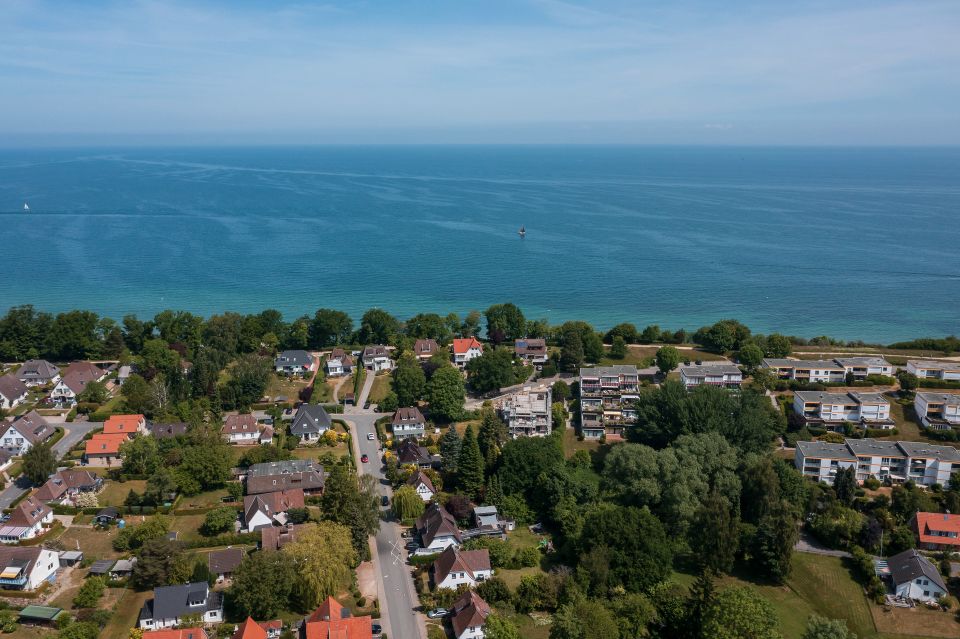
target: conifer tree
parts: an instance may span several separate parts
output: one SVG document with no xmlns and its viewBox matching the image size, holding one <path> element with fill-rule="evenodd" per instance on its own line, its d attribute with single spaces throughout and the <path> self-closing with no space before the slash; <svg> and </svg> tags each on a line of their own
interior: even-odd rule
<svg viewBox="0 0 960 639">
<path fill-rule="evenodd" d="M 466 430 L 458 459 L 458 482 L 462 491 L 471 498 L 476 498 L 479 494 L 484 485 L 484 460 L 471 424 Z"/>
</svg>

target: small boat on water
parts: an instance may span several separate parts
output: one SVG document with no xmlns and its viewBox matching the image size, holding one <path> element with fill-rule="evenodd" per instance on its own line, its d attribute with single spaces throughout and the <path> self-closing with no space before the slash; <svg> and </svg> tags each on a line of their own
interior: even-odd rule
<svg viewBox="0 0 960 639">
<path fill-rule="evenodd" d="M 526 231 L 524 226 L 521 226 L 520 231 L 519 229 L 518 233 L 521 237 L 525 237 Z"/>
<path fill-rule="evenodd" d="M 30 211 L 30 208 L 27 202 L 24 202 L 24 211 L 26 212 Z"/>
</svg>

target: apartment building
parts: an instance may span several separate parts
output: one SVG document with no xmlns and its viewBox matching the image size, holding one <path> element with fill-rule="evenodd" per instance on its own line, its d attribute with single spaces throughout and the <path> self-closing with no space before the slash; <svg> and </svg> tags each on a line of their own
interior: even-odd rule
<svg viewBox="0 0 960 639">
<path fill-rule="evenodd" d="M 914 401 L 914 408 L 923 425 L 928 428 L 939 430 L 949 430 L 953 428 L 960 428 L 960 394 L 954 394 L 938 392 L 929 392 L 925 391 L 916 393 Z"/>
<path fill-rule="evenodd" d="M 579 372 L 580 378 L 580 408 L 581 430 L 584 437 L 596 439 L 604 436 L 618 439 L 622 437 L 625 427 L 633 423 L 637 416 L 634 402 L 639 398 L 639 376 L 637 368 L 632 365 L 616 365 L 605 367 L 581 368 Z"/>
<path fill-rule="evenodd" d="M 908 372 L 913 374 L 922 379 L 936 379 L 946 381 L 960 381 L 960 362 L 949 362 L 930 360 L 908 360 L 906 368 Z"/>
<path fill-rule="evenodd" d="M 679 369 L 681 380 L 688 390 L 701 385 L 716 386 L 733 389 L 739 389 L 743 381 L 743 375 L 738 366 L 730 363 L 709 363 L 706 364 L 681 365 Z"/>
<path fill-rule="evenodd" d="M 930 486 L 936 484 L 945 485 L 954 470 L 960 470 L 960 451 L 953 447 L 935 445 L 923 442 L 886 441 L 866 438 L 868 439 L 848 439 L 842 444 L 815 441 L 797 442 L 795 457 L 795 467 L 805 476 L 832 485 L 837 472 L 843 468 L 854 467 L 858 483 L 873 477 L 882 481 L 889 480 L 894 483 L 914 482 L 921 485 Z"/>
<path fill-rule="evenodd" d="M 882 394 L 853 392 L 845 393 L 833 393 L 813 391 L 799 391 L 794 394 L 794 411 L 805 418 L 807 425 L 822 426 L 836 431 L 845 423 L 852 423 L 865 428 L 891 430 L 897 425 L 890 415 L 890 403 Z"/>
<path fill-rule="evenodd" d="M 545 436 L 550 434 L 552 430 L 552 388 L 545 385 L 536 387 L 525 387 L 520 391 L 509 396 L 498 402 L 497 409 L 501 418 L 506 424 L 511 437 L 534 436 Z"/>
<path fill-rule="evenodd" d="M 771 369 L 776 373 L 778 378 L 813 383 L 819 382 L 824 383 L 841 383 L 845 381 L 846 369 L 834 360 L 802 360 L 771 358 L 764 358 L 761 367 Z"/>
<path fill-rule="evenodd" d="M 891 377 L 895 374 L 895 367 L 883 358 L 879 357 L 848 357 L 846 358 L 837 358 L 832 360 L 845 369 L 845 374 L 853 373 L 855 380 L 863 380 L 870 375 L 879 375 Z"/>
</svg>

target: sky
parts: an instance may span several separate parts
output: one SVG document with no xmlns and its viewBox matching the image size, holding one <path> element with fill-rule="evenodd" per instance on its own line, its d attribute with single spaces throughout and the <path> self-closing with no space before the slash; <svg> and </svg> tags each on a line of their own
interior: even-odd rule
<svg viewBox="0 0 960 639">
<path fill-rule="evenodd" d="M 80 144 L 517 143 L 756 144 L 919 145 L 960 144 L 960 4 L 957 0 L 673 1 L 478 0 L 297 2 L 269 1 L 3 0 L 0 4 L 0 146 Z"/>
</svg>

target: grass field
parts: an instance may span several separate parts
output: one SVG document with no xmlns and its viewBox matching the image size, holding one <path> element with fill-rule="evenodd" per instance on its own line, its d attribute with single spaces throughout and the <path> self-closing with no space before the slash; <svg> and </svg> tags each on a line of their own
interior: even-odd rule
<svg viewBox="0 0 960 639">
<path fill-rule="evenodd" d="M 230 492 L 225 488 L 215 490 L 204 492 L 197 495 L 183 498 L 178 507 L 179 509 L 206 508 L 222 504 L 222 498 L 227 496 Z"/>
<path fill-rule="evenodd" d="M 272 402 L 276 396 L 285 396 L 287 401 L 298 401 L 301 390 L 307 386 L 307 380 L 297 377 L 290 377 L 277 375 L 273 375 L 264 394 L 269 397 Z"/>
<path fill-rule="evenodd" d="M 171 529 L 176 530 L 179 534 L 179 539 L 187 541 L 202 538 L 199 532 L 199 528 L 203 523 L 205 519 L 205 514 L 176 515 Z"/>
<path fill-rule="evenodd" d="M 382 374 L 380 375 L 376 375 L 372 385 L 368 399 L 371 403 L 375 404 L 383 400 L 390 391 L 391 387 L 392 375 L 386 374 Z"/>
<path fill-rule="evenodd" d="M 106 481 L 104 487 L 98 495 L 98 504 L 101 506 L 122 506 L 130 490 L 142 495 L 146 487 L 146 480 L 129 480 L 125 482 Z"/>
<path fill-rule="evenodd" d="M 117 536 L 117 529 L 113 528 L 103 531 L 85 527 L 70 527 L 58 538 L 66 550 L 75 550 L 78 542 L 86 557 L 97 559 L 119 558 L 120 554 L 113 550 L 112 541 Z"/>
<path fill-rule="evenodd" d="M 127 639 L 130 633 L 130 629 L 136 626 L 139 613 L 145 601 L 152 596 L 152 591 L 139 592 L 124 590 L 121 598 L 114 607 L 114 614 L 110 621 L 101 633 L 102 639 Z"/>
</svg>

